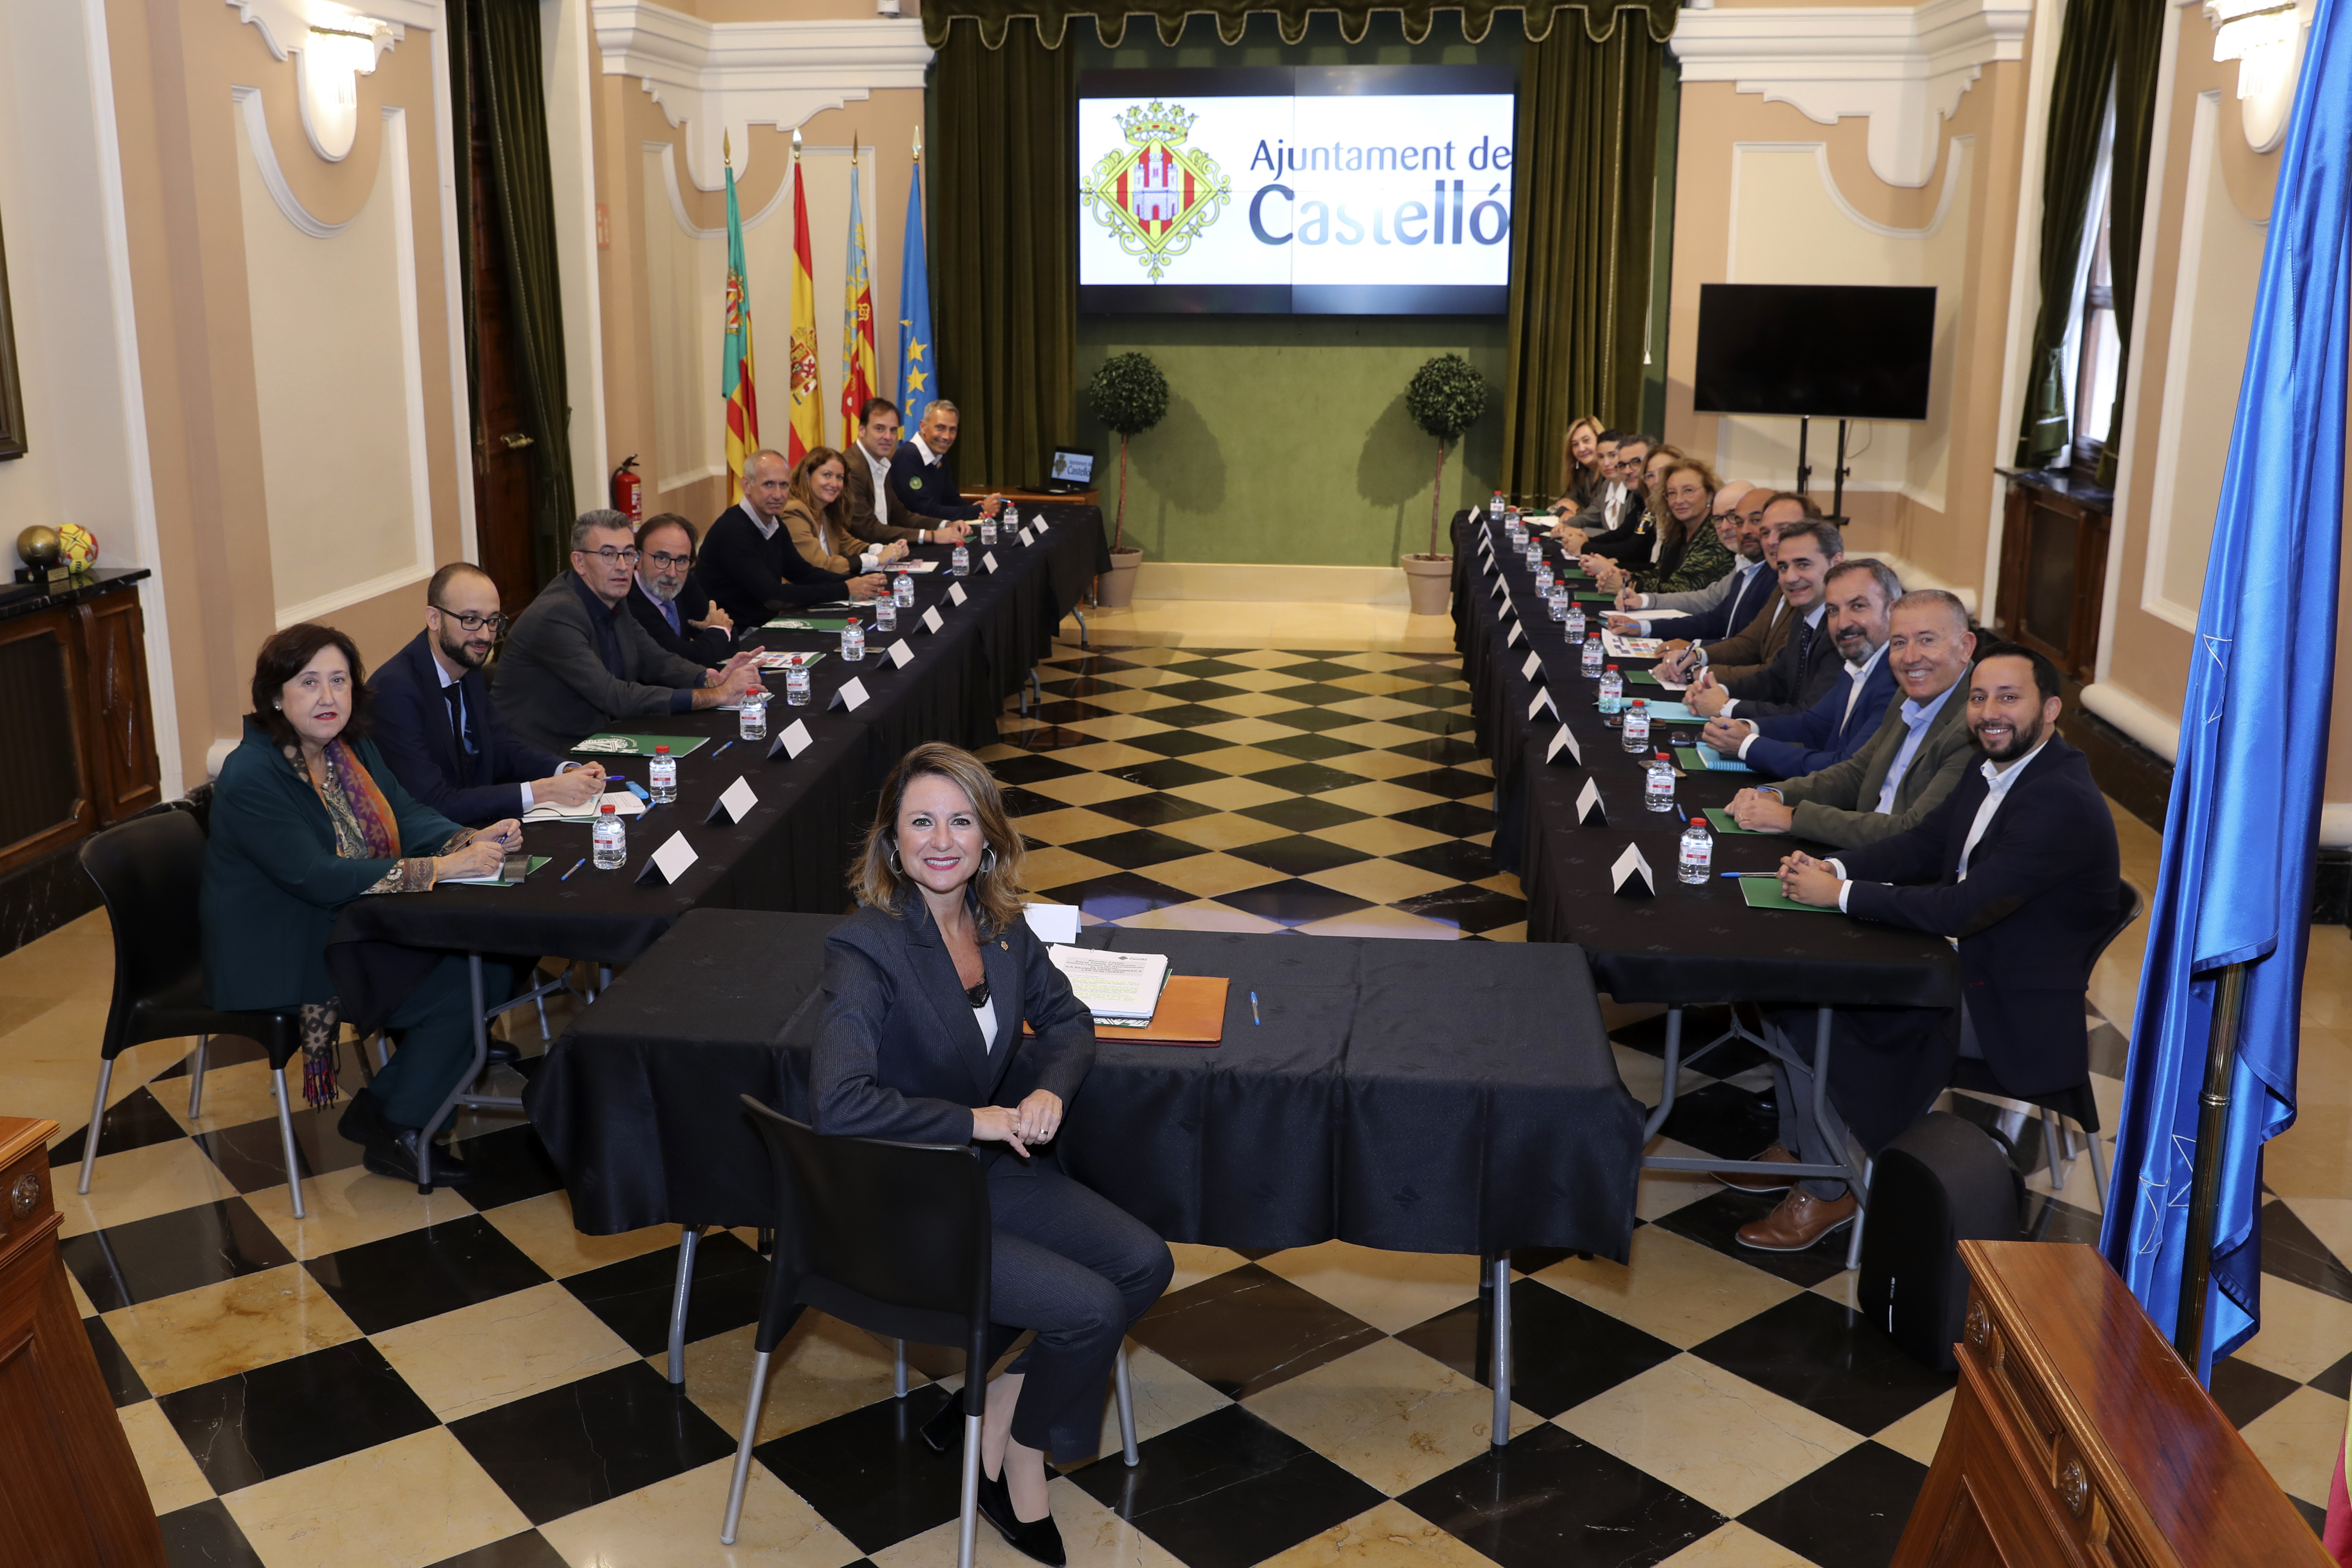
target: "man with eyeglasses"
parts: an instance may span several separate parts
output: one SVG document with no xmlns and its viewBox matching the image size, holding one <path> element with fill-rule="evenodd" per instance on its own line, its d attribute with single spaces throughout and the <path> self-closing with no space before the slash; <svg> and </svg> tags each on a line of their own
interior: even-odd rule
<svg viewBox="0 0 2352 1568">
<path fill-rule="evenodd" d="M 373 736 L 400 784 L 421 803 L 460 824 L 478 827 L 525 815 L 537 804 L 576 806 L 602 794 L 605 776 L 600 763 L 572 763 L 514 737 L 490 698 L 483 669 L 504 627 L 497 585 L 478 566 L 461 562 L 442 566 L 427 584 L 425 630 L 375 670 L 369 684 L 373 696 Z"/>
<path fill-rule="evenodd" d="M 714 604 L 693 573 L 698 541 L 691 524 L 677 513 L 661 513 L 646 521 L 637 530 L 638 567 L 627 600 L 630 613 L 658 646 L 668 652 L 713 668 L 724 665 L 733 653 L 733 621 L 725 609 Z"/>
<path fill-rule="evenodd" d="M 620 721 L 688 712 L 735 701 L 754 683 L 754 654 L 739 653 L 714 669 L 664 650 L 625 608 L 639 558 L 630 523 L 617 511 L 601 509 L 581 514 L 572 530 L 569 569 L 552 579 L 515 622 L 491 693 L 507 722 L 526 741 L 560 752 Z"/>
</svg>

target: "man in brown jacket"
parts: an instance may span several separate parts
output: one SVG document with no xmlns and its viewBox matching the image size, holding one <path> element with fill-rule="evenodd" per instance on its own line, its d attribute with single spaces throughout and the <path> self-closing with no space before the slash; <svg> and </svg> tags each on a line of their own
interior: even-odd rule
<svg viewBox="0 0 2352 1568">
<path fill-rule="evenodd" d="M 1809 500 L 1782 492 L 1766 504 L 1761 529 L 1768 558 L 1778 572 L 1779 533 L 1785 528 L 1806 522 L 1822 531 L 1814 536 L 1818 566 L 1803 586 L 1793 588 L 1801 603 L 1791 603 L 1792 585 L 1786 575 L 1743 629 L 1706 646 L 1707 664 L 1719 684 L 1759 675 L 1769 668 L 1801 622 L 1820 608 L 1819 578 L 1843 558 L 1843 541 L 1835 526 L 1818 522 L 1818 510 Z M 1661 665 L 1660 673 L 1671 679 L 1686 679 L 1686 653 Z"/>
<path fill-rule="evenodd" d="M 901 425 L 899 411 L 891 401 L 875 396 L 862 405 L 857 440 L 847 453 L 848 531 L 866 543 L 950 544 L 963 542 L 969 531 L 966 523 L 918 518 L 914 521 L 931 524 L 927 528 L 901 526 L 889 521 L 887 476 L 890 460 L 898 445 Z"/>
</svg>

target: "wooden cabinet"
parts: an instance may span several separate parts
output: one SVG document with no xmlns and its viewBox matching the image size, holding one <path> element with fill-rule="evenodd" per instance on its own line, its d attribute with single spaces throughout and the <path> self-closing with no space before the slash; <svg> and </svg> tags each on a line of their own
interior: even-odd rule
<svg viewBox="0 0 2352 1568">
<path fill-rule="evenodd" d="M 57 589 L 18 587 L 0 595 L 0 731 L 14 742 L 0 750 L 0 875 L 39 859 L 159 801 L 161 790 L 139 597 L 133 584 L 145 572 L 112 572 Z"/>
<path fill-rule="evenodd" d="M 2006 637 L 2043 653 L 2071 679 L 2085 684 L 2093 679 L 2103 610 L 2112 509 L 2112 493 L 2055 475 L 2005 472 L 2008 483 L 1999 582 L 1993 626 Z"/>
<path fill-rule="evenodd" d="M 1958 1355 L 1958 1394 L 1933 1465 L 1894 1559 L 1895 1568 L 2201 1568 L 2208 1564 L 2333 1567 L 2310 1528 L 2100 1256 L 2085 1246 L 1963 1241 L 1959 1247 L 1973 1281 Z"/>
<path fill-rule="evenodd" d="M 0 1563 L 55 1568 L 164 1568 L 163 1546 L 149 1497 L 70 1296 L 56 1238 L 61 1219 L 53 1205 L 46 1144 L 56 1122 L 0 1117 Z"/>
</svg>

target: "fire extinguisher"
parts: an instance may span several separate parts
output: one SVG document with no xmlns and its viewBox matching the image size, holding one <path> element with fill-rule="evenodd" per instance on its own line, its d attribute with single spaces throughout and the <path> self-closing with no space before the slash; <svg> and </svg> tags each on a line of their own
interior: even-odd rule
<svg viewBox="0 0 2352 1568">
<path fill-rule="evenodd" d="M 613 509 L 624 514 L 634 527 L 644 521 L 643 501 L 643 479 L 635 470 L 638 457 L 632 455 L 614 471 L 611 481 L 611 502 Z"/>
</svg>

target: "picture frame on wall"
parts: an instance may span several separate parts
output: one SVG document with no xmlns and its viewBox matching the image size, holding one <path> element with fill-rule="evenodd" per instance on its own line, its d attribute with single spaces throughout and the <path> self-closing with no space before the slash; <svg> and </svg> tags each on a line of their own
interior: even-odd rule
<svg viewBox="0 0 2352 1568">
<path fill-rule="evenodd" d="M 0 226 L 0 461 L 21 457 L 28 450 L 20 378 L 7 278 L 5 227 Z"/>
</svg>

